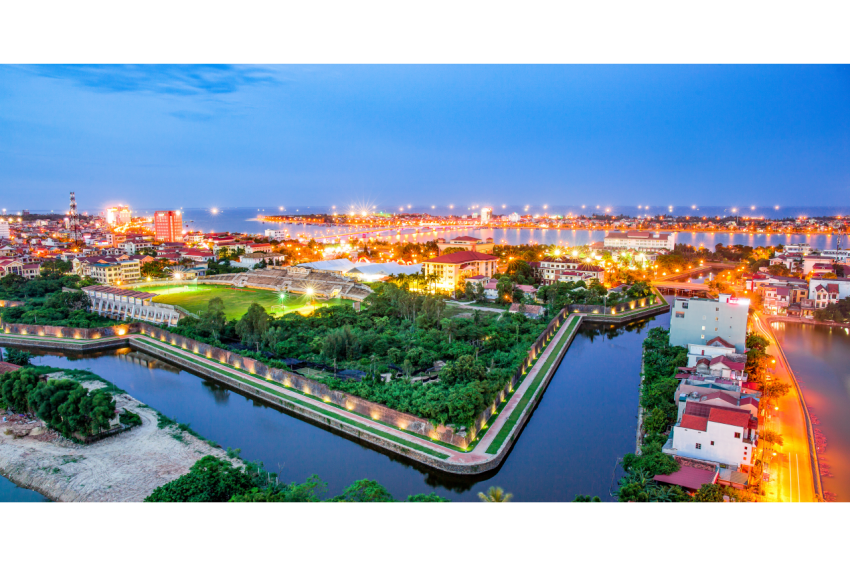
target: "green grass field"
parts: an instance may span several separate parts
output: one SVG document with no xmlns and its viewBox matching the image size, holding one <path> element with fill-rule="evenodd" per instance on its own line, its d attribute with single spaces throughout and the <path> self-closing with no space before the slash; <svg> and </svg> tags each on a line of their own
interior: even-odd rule
<svg viewBox="0 0 850 566">
<path fill-rule="evenodd" d="M 285 300 L 281 300 L 278 292 L 256 289 L 240 289 L 211 285 L 187 285 L 148 287 L 134 289 L 139 291 L 155 293 L 159 295 L 153 302 L 177 305 L 195 314 L 206 309 L 211 298 L 218 297 L 224 301 L 226 316 L 230 319 L 238 319 L 245 313 L 252 303 L 257 302 L 274 316 L 295 312 L 309 314 L 316 308 L 333 305 L 349 304 L 353 301 L 342 299 L 314 300 L 311 307 L 306 296 L 288 293 Z"/>
</svg>

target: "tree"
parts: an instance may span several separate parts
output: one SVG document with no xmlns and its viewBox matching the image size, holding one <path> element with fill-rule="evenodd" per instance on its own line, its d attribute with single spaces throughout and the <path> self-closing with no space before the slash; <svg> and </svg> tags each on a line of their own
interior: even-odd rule
<svg viewBox="0 0 850 566">
<path fill-rule="evenodd" d="M 508 277 L 503 277 L 498 280 L 497 287 L 497 302 L 502 303 L 510 302 L 513 295 L 514 285 L 513 281 Z"/>
<path fill-rule="evenodd" d="M 513 498 L 512 494 L 506 492 L 500 487 L 493 486 L 489 488 L 486 494 L 480 491 L 478 494 L 479 499 L 484 502 L 509 502 Z"/>
<path fill-rule="evenodd" d="M 293 483 L 283 486 L 268 486 L 264 489 L 255 486 L 245 493 L 237 494 L 231 497 L 230 502 L 316 502 L 320 501 L 319 493 L 326 489 L 326 483 L 322 482 L 318 476 L 313 474 L 302 484 Z"/>
<path fill-rule="evenodd" d="M 785 264 L 781 264 L 768 265 L 768 271 L 771 275 L 776 276 L 790 276 L 790 270 Z"/>
<path fill-rule="evenodd" d="M 762 433 L 760 437 L 760 440 L 768 444 L 775 444 L 783 447 L 783 438 L 781 434 L 771 430 L 767 430 Z"/>
<path fill-rule="evenodd" d="M 71 272 L 72 268 L 72 265 L 70 261 L 65 261 L 58 259 L 46 260 L 41 265 L 40 273 L 49 275 L 52 274 L 59 275 Z"/>
<path fill-rule="evenodd" d="M 234 467 L 230 462 L 208 455 L 200 459 L 191 467 L 190 472 L 156 489 L 143 501 L 148 502 L 226 502 L 231 500 L 234 496 L 243 494 L 250 491 L 255 485 L 251 477 L 241 468 Z"/>
<path fill-rule="evenodd" d="M 331 502 L 393 502 L 394 500 L 392 496 L 386 488 L 374 480 L 364 479 L 356 481 L 345 489 L 342 494 L 330 499 Z"/>
<path fill-rule="evenodd" d="M 6 347 L 6 361 L 9 363 L 21 366 L 26 366 L 30 364 L 30 361 L 34 356 L 28 352 L 12 348 Z"/>
<path fill-rule="evenodd" d="M 342 327 L 335 329 L 328 333 L 324 340 L 322 348 L 322 354 L 330 359 L 342 359 L 349 360 L 359 356 L 361 349 L 360 341 L 350 325 L 346 325 Z"/>
<path fill-rule="evenodd" d="M 45 308 L 62 309 L 69 311 L 84 310 L 91 306 L 91 302 L 87 294 L 82 291 L 74 291 L 70 292 L 61 292 L 50 294 L 45 302 Z"/>
<path fill-rule="evenodd" d="M 486 367 L 478 361 L 471 355 L 462 355 L 456 361 L 447 363 L 440 372 L 440 378 L 448 383 L 472 381 L 485 379 L 486 373 Z"/>
<path fill-rule="evenodd" d="M 573 502 L 601 502 L 601 498 L 597 496 L 592 497 L 588 495 L 582 495 L 580 494 L 575 496 Z"/>
<path fill-rule="evenodd" d="M 722 502 L 724 493 L 721 486 L 717 484 L 703 484 L 698 491 L 694 494 L 693 501 L 698 502 Z"/>
<path fill-rule="evenodd" d="M 450 502 L 451 500 L 440 496 L 433 492 L 430 494 L 417 494 L 408 496 L 405 502 Z"/>
<path fill-rule="evenodd" d="M 202 312 L 198 324 L 198 329 L 214 335 L 218 334 L 220 335 L 225 326 L 227 321 L 224 311 L 224 301 L 219 297 L 213 297 L 208 303 L 207 310 Z"/>
<path fill-rule="evenodd" d="M 252 303 L 248 310 L 236 324 L 235 330 L 241 341 L 247 345 L 258 344 L 269 327 L 270 317 L 262 306 L 257 303 Z"/>
<path fill-rule="evenodd" d="M 22 369 L 0 375 L 0 400 L 3 405 L 14 409 L 20 412 L 27 412 L 29 409 L 29 394 L 36 388 L 40 381 L 41 377 L 33 368 L 23 368 Z"/>
</svg>

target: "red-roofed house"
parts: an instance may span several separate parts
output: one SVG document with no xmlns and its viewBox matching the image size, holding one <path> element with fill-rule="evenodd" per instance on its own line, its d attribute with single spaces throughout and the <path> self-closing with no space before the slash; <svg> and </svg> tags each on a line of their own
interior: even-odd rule
<svg viewBox="0 0 850 566">
<path fill-rule="evenodd" d="M 752 464 L 754 456 L 753 452 L 757 444 L 758 421 L 754 418 L 750 402 L 745 403 L 745 408 L 733 406 L 736 400 L 724 393 L 713 393 L 705 396 L 707 402 L 688 401 L 679 422 L 673 427 L 673 437 L 665 444 L 664 453 L 715 462 L 746 471 Z"/>
<path fill-rule="evenodd" d="M 489 237 L 485 239 L 481 238 L 466 236 L 454 237 L 448 241 L 442 238 L 437 238 L 437 245 L 441 253 L 448 248 L 461 248 L 467 251 L 486 253 L 492 252 L 494 245 L 494 239 Z"/>
<path fill-rule="evenodd" d="M 474 251 L 461 251 L 426 260 L 423 263 L 424 275 L 428 276 L 432 275 L 437 277 L 436 286 L 440 289 L 453 292 L 457 287 L 462 276 L 484 275 L 491 278 L 496 272 L 498 257 Z"/>
<path fill-rule="evenodd" d="M 719 476 L 719 467 L 715 465 L 707 464 L 703 462 L 691 460 L 691 459 L 678 457 L 676 459 L 680 466 L 680 470 L 671 474 L 660 474 L 654 476 L 654 480 L 660 483 L 680 486 L 690 492 L 697 492 L 703 485 L 717 483 Z"/>
</svg>

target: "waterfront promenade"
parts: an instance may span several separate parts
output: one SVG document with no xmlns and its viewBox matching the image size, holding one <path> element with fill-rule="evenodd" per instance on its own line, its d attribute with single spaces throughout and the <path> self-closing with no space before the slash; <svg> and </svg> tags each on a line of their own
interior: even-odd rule
<svg viewBox="0 0 850 566">
<path fill-rule="evenodd" d="M 498 413 L 474 447 L 467 451 L 432 441 L 426 438 L 384 424 L 271 381 L 255 376 L 242 369 L 212 360 L 182 348 L 147 336 L 134 334 L 118 338 L 114 337 L 89 340 L 10 334 L 0 334 L 0 345 L 27 346 L 68 350 L 94 349 L 119 345 L 129 345 L 226 384 L 233 388 L 299 414 L 306 418 L 441 470 L 459 474 L 477 474 L 497 467 L 509 451 L 578 330 L 583 316 L 573 314 L 566 319 L 541 353 L 517 388 Z"/>
<path fill-rule="evenodd" d="M 768 339 L 770 343 L 766 351 L 776 359 L 773 377 L 792 384 L 792 388 L 786 396 L 778 400 L 777 405 L 764 408 L 766 427 L 779 433 L 783 438 L 783 447 L 776 446 L 776 456 L 772 458 L 770 482 L 765 485 L 765 500 L 785 502 L 811 502 L 818 501 L 822 493 L 812 430 L 806 411 L 804 398 L 794 375 L 767 321 L 757 313 L 753 316 L 753 329 Z M 759 457 L 763 448 L 759 445 Z"/>
</svg>

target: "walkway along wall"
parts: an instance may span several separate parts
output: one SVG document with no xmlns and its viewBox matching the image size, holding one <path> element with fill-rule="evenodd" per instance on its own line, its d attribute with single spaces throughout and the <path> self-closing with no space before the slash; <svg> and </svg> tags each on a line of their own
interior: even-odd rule
<svg viewBox="0 0 850 566">
<path fill-rule="evenodd" d="M 189 338 L 168 331 L 145 323 L 137 322 L 110 327 L 87 329 L 79 329 L 41 325 L 2 324 L 2 332 L 6 335 L 26 335 L 67 339 L 94 340 L 110 337 L 123 337 L 132 334 L 146 335 L 160 341 L 257 376 L 274 381 L 286 387 L 297 390 L 373 420 L 464 449 L 470 444 L 498 407 L 514 389 L 570 313 L 564 309 L 551 321 L 531 346 L 528 354 L 504 388 L 491 403 L 475 420 L 470 430 L 458 431 L 443 425 L 435 425 L 426 419 L 398 411 L 377 403 L 339 391 L 333 390 L 323 383 L 282 369 L 271 367 L 257 360 Z M 92 350 L 106 344 L 89 345 Z M 112 343 L 107 345 L 124 345 Z"/>
</svg>

